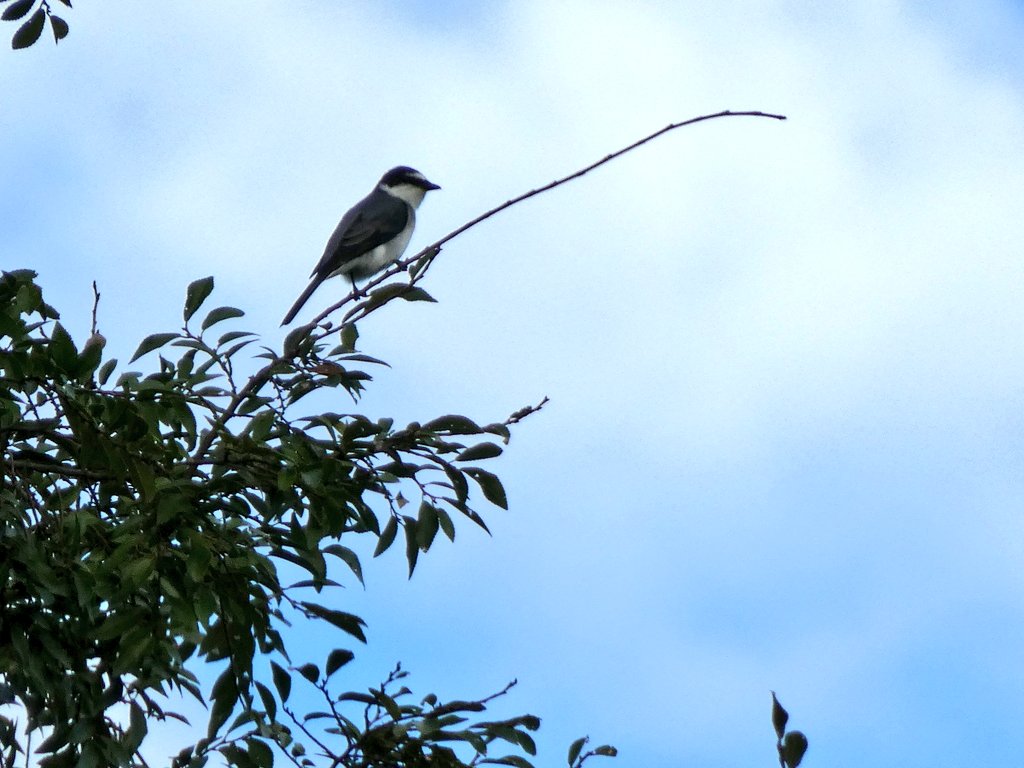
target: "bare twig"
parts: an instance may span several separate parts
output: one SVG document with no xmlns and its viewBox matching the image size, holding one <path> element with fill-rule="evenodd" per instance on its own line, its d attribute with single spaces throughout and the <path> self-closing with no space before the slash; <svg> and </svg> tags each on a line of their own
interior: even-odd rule
<svg viewBox="0 0 1024 768">
<path fill-rule="evenodd" d="M 354 291 L 316 316 L 310 325 L 317 325 L 343 306 L 364 295 L 370 290 L 400 272 L 405 271 L 415 264 L 410 283 L 418 282 L 439 252 L 443 245 L 469 229 L 497 214 L 519 203 L 581 177 L 607 163 L 675 129 L 718 118 L 736 116 L 764 117 L 779 120 L 786 120 L 784 115 L 753 111 L 734 112 L 726 110 L 717 113 L 704 115 L 669 125 L 573 173 L 515 197 L 487 211 L 452 231 L 414 255 L 398 261 L 369 282 L 359 291 Z M 362 302 L 346 315 L 343 322 L 354 322 L 377 308 L 378 304 Z"/>
<path fill-rule="evenodd" d="M 92 280 L 92 286 L 94 298 L 91 319 L 91 336 L 95 336 L 98 332 L 97 327 L 97 313 L 99 300 L 101 295 L 98 289 L 97 282 Z"/>
</svg>

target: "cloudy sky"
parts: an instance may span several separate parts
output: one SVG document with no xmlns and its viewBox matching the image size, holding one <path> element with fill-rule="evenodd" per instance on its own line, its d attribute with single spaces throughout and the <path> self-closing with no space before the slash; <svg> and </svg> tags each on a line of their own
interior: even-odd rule
<svg viewBox="0 0 1024 768">
<path fill-rule="evenodd" d="M 782 112 L 788 121 L 733 117 L 675 131 L 575 182 L 503 213 L 448 245 L 425 284 L 440 303 L 396 306 L 361 325 L 363 350 L 390 361 L 360 406 L 369 415 L 421 420 L 452 411 L 490 422 L 549 395 L 551 404 L 519 426 L 497 470 L 509 490 L 511 512 L 489 511 L 493 539 L 463 526 L 456 546 L 437 545 L 409 583 L 398 551 L 368 565 L 368 589 L 347 589 L 338 604 L 367 618 L 371 639 L 345 683 L 371 685 L 402 659 L 416 689 L 454 697 L 482 696 L 520 679 L 503 712 L 541 715 L 540 765 L 562 765 L 568 741 L 585 733 L 621 748 L 620 767 L 774 765 L 768 691 L 774 688 L 812 744 L 804 765 L 927 767 L 1018 764 L 1024 755 L 1024 341 L 1024 8 L 1016 1 L 819 3 L 778 0 L 667 2 L 285 2 L 75 3 L 68 40 L 1 55 L 0 108 L 1 267 L 31 267 L 79 340 L 87 334 L 92 279 L 101 289 L 100 326 L 115 354 L 126 359 L 144 334 L 176 328 L 186 284 L 213 273 L 219 302 L 247 309 L 245 326 L 280 341 L 279 319 L 301 289 L 338 218 L 392 164 L 412 164 L 443 187 L 422 205 L 414 246 L 433 240 L 495 204 L 572 171 L 672 122 L 724 109 Z M 341 284 L 320 289 L 302 319 L 340 296 Z"/>
</svg>

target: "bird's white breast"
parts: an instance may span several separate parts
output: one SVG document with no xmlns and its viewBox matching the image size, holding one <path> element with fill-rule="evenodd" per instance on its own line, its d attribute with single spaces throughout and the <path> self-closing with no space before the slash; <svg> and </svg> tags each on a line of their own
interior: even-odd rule
<svg viewBox="0 0 1024 768">
<path fill-rule="evenodd" d="M 410 208 L 408 220 L 404 229 L 394 238 L 347 262 L 332 274 L 348 274 L 358 278 L 367 277 L 385 268 L 400 258 L 406 249 L 411 239 L 415 225 L 415 211 Z"/>
</svg>

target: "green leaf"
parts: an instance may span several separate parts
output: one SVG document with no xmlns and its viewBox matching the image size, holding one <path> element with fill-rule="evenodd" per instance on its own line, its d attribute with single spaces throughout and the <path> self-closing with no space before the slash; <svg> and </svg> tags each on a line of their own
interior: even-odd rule
<svg viewBox="0 0 1024 768">
<path fill-rule="evenodd" d="M 366 624 L 363 620 L 353 614 L 326 608 L 311 602 L 301 602 L 302 606 L 315 616 L 321 618 L 354 637 L 365 643 L 366 638 L 362 628 Z"/>
<path fill-rule="evenodd" d="M 500 423 L 493 423 L 483 427 L 482 430 L 487 433 L 494 434 L 502 438 L 502 441 L 507 445 L 509 442 L 511 434 L 507 425 Z"/>
<path fill-rule="evenodd" d="M 372 705 L 377 704 L 377 699 L 370 695 L 358 692 L 347 692 L 338 696 L 338 701 L 354 701 L 365 704 Z"/>
<path fill-rule="evenodd" d="M 69 26 L 65 20 L 52 13 L 51 13 L 49 18 L 56 43 L 65 38 L 69 32 Z"/>
<path fill-rule="evenodd" d="M 118 361 L 115 359 L 110 359 L 101 366 L 97 374 L 97 379 L 100 386 L 105 385 L 111 374 L 116 367 Z"/>
<path fill-rule="evenodd" d="M 526 753 L 532 756 L 536 756 L 537 752 L 536 744 L 533 738 L 528 734 L 520 732 L 519 737 L 519 743 Z"/>
<path fill-rule="evenodd" d="M 255 684 L 268 718 L 272 721 L 276 720 L 277 708 L 277 703 L 272 693 L 267 686 L 257 680 Z"/>
<path fill-rule="evenodd" d="M 297 355 L 301 350 L 303 346 L 310 344 L 309 335 L 315 327 L 311 324 L 305 324 L 297 327 L 287 334 L 283 343 L 282 347 L 284 355 L 291 357 Z"/>
<path fill-rule="evenodd" d="M 570 746 L 568 753 L 568 759 L 567 761 L 570 766 L 573 766 L 580 754 L 583 747 L 588 742 L 588 737 L 581 737 L 573 742 Z"/>
<path fill-rule="evenodd" d="M 141 342 L 135 353 L 129 362 L 133 362 L 144 355 L 165 345 L 169 342 L 179 337 L 179 333 L 156 333 L 148 336 Z"/>
<path fill-rule="evenodd" d="M 431 295 L 421 288 L 417 286 L 409 286 L 409 288 L 401 294 L 401 298 L 407 301 L 424 301 L 436 303 L 436 300 Z"/>
<path fill-rule="evenodd" d="M 370 293 L 366 303 L 373 307 L 377 306 L 386 302 L 405 293 L 412 287 L 406 283 L 393 283 L 374 289 Z"/>
<path fill-rule="evenodd" d="M 437 508 L 438 519 L 440 527 L 450 541 L 454 542 L 456 533 L 453 521 L 447 512 L 442 508 Z"/>
<path fill-rule="evenodd" d="M 344 561 L 360 582 L 364 584 L 361 565 L 358 556 L 350 549 L 339 544 L 332 544 L 323 549 L 324 553 L 331 554 Z"/>
<path fill-rule="evenodd" d="M 264 742 L 254 738 L 249 738 L 245 740 L 248 747 L 249 757 L 257 768 L 272 768 L 274 761 L 273 750 Z"/>
<path fill-rule="evenodd" d="M 439 528 L 439 520 L 436 508 L 431 504 L 426 501 L 422 501 L 419 511 L 417 522 L 417 544 L 422 551 L 427 551 L 433 542 Z"/>
<path fill-rule="evenodd" d="M 69 374 L 76 375 L 78 367 L 78 351 L 66 329 L 59 322 L 54 324 L 51 336 L 50 352 L 53 360 L 60 369 Z"/>
<path fill-rule="evenodd" d="M 499 478 L 495 475 L 482 469 L 475 467 L 471 467 L 463 471 L 477 482 L 488 501 L 497 506 L 503 509 L 508 509 L 508 504 L 506 494 L 503 486 Z"/>
<path fill-rule="evenodd" d="M 223 334 L 217 341 L 217 346 L 220 347 L 234 340 L 245 337 L 254 337 L 257 335 L 250 331 L 243 331 L 238 330 L 234 331 L 230 331 Z"/>
<path fill-rule="evenodd" d="M 496 444 L 487 442 L 483 442 L 472 446 L 461 452 L 456 459 L 456 461 L 473 461 L 497 457 L 502 454 L 502 449 Z"/>
<path fill-rule="evenodd" d="M 94 638 L 101 641 L 111 640 L 124 634 L 130 628 L 138 625 L 140 617 L 137 611 L 127 609 L 114 613 L 108 613 L 102 623 L 93 633 Z"/>
<path fill-rule="evenodd" d="M 377 557 L 387 550 L 395 540 L 398 528 L 398 521 L 396 516 L 392 515 L 389 519 L 381 533 L 379 540 L 373 554 L 374 557 Z"/>
<path fill-rule="evenodd" d="M 311 683 L 316 684 L 320 677 L 319 669 L 315 664 L 307 663 L 297 668 L 296 671 Z"/>
<path fill-rule="evenodd" d="M 124 738 L 124 747 L 128 753 L 134 753 L 142 743 L 148 731 L 147 720 L 144 712 L 137 702 L 132 701 L 130 705 L 129 726 Z"/>
<path fill-rule="evenodd" d="M 513 768 L 534 768 L 533 764 L 527 760 L 516 755 L 509 755 L 499 758 L 489 759 L 488 762 L 498 764 L 513 766 Z"/>
<path fill-rule="evenodd" d="M 772 701 L 772 707 L 771 720 L 778 739 L 782 739 L 785 733 L 785 728 L 789 718 L 788 712 L 782 706 L 778 700 L 774 691 L 771 691 Z"/>
<path fill-rule="evenodd" d="M 446 415 L 434 419 L 423 425 L 424 429 L 436 432 L 444 431 L 450 434 L 459 435 L 465 435 L 478 434 L 483 431 L 477 424 L 467 417 L 458 415 Z"/>
<path fill-rule="evenodd" d="M 192 282 L 187 289 L 186 298 L 183 313 L 184 320 L 187 323 L 211 293 L 214 287 L 214 278 L 210 276 Z"/>
<path fill-rule="evenodd" d="M 219 677 L 212 688 L 211 697 L 212 703 L 207 736 L 212 739 L 228 719 L 235 706 L 238 694 L 235 670 L 230 665 Z"/>
<path fill-rule="evenodd" d="M 244 316 L 246 314 L 242 310 L 234 307 L 226 306 L 213 309 L 209 312 L 203 321 L 200 329 L 205 330 L 217 323 L 225 320 Z"/>
<path fill-rule="evenodd" d="M 406 541 L 406 556 L 409 568 L 408 573 L 409 578 L 411 578 L 416 566 L 420 550 L 417 529 L 417 523 L 415 519 L 408 516 L 403 516 Z"/>
<path fill-rule="evenodd" d="M 342 347 L 345 352 L 354 352 L 356 348 L 356 344 L 359 335 L 356 324 L 352 323 L 347 323 L 342 326 L 340 333 L 340 342 Z"/>
<path fill-rule="evenodd" d="M 332 675 L 339 669 L 354 659 L 354 653 L 346 649 L 334 649 L 329 655 L 326 664 L 326 674 L 328 678 Z"/>
<path fill-rule="evenodd" d="M 12 48 L 17 49 L 22 49 L 30 46 L 38 40 L 41 34 L 45 21 L 45 11 L 40 7 L 15 33 L 12 38 Z"/>
<path fill-rule="evenodd" d="M 27 15 L 33 6 L 36 0 L 16 0 L 7 6 L 0 17 L 3 21 L 10 21 L 19 19 Z"/>
<path fill-rule="evenodd" d="M 615 757 L 619 754 L 616 747 L 609 745 L 601 745 L 594 750 L 594 755 L 609 757 Z"/>
<path fill-rule="evenodd" d="M 800 731 L 791 731 L 785 735 L 782 743 L 779 747 L 779 753 L 787 768 L 797 768 L 799 765 L 808 747 L 808 741 L 805 735 Z"/>
<path fill-rule="evenodd" d="M 272 675 L 274 684 L 281 699 L 282 703 L 287 701 L 289 697 L 291 689 L 291 678 L 288 672 L 281 667 L 276 662 L 271 662 Z"/>
</svg>

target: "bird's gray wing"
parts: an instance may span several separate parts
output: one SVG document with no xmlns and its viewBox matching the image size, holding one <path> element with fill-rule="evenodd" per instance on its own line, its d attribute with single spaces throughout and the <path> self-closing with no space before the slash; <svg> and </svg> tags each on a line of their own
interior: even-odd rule
<svg viewBox="0 0 1024 768">
<path fill-rule="evenodd" d="M 388 196 L 385 192 L 375 191 L 344 215 L 327 243 L 322 257 L 310 275 L 311 281 L 284 318 L 282 325 L 290 323 L 319 285 L 350 261 L 391 240 L 404 229 L 409 220 L 409 205 Z"/>
<path fill-rule="evenodd" d="M 380 204 L 358 205 L 343 216 L 328 242 L 322 257 L 311 275 L 324 279 L 331 275 L 349 261 L 392 239 L 404 229 L 408 221 L 409 209 L 407 204 L 396 205 L 394 200 L 385 200 Z"/>
</svg>

